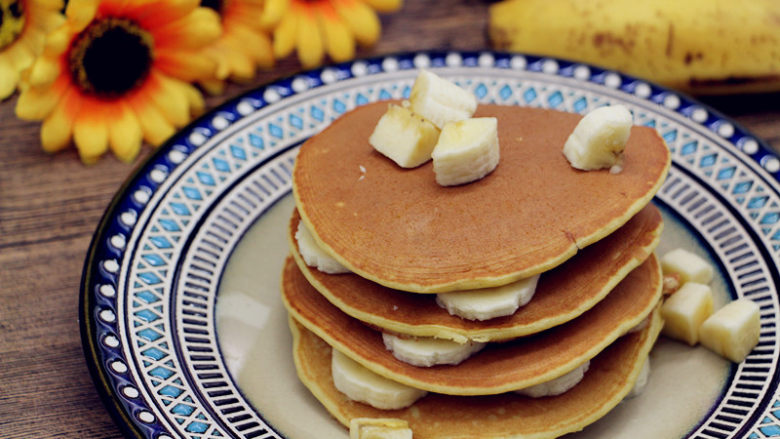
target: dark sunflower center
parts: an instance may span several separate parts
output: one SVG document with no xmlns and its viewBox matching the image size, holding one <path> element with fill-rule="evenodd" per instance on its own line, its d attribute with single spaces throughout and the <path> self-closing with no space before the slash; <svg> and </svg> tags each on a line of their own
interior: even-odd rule
<svg viewBox="0 0 780 439">
<path fill-rule="evenodd" d="M 224 10 L 227 0 L 201 0 L 199 6 L 209 8 L 215 11 L 221 15 Z"/>
<path fill-rule="evenodd" d="M 74 81 L 84 93 L 110 98 L 124 94 L 143 82 L 149 73 L 153 60 L 153 40 L 151 35 L 129 19 L 107 18 L 92 23 L 78 36 L 69 53 L 69 67 Z"/>
<path fill-rule="evenodd" d="M 0 49 L 5 48 L 15 41 L 23 31 L 26 19 L 23 2 L 25 0 L 0 0 Z"/>
</svg>

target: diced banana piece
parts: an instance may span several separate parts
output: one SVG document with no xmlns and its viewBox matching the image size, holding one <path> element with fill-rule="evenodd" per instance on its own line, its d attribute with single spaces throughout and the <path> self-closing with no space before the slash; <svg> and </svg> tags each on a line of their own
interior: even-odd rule
<svg viewBox="0 0 780 439">
<path fill-rule="evenodd" d="M 445 309 L 451 314 L 470 320 L 478 320 L 482 321 L 513 314 L 521 307 L 527 304 L 533 297 L 539 278 L 539 274 L 531 277 L 502 286 L 496 287 L 437 294 L 436 301 L 439 306 Z"/>
<path fill-rule="evenodd" d="M 441 132 L 437 143 L 432 153 L 433 165 L 437 183 L 443 186 L 459 185 L 481 179 L 495 169 L 498 164 L 500 155 L 497 131 L 497 119 L 492 117 L 473 118 L 457 122 L 452 122 L 445 125 Z"/>
<path fill-rule="evenodd" d="M 669 337 L 686 342 L 692 346 L 698 342 L 700 325 L 713 313 L 713 297 L 711 289 L 708 285 L 692 282 L 687 282 L 676 292 L 667 298 L 660 311 L 665 322 L 662 332 Z"/>
<path fill-rule="evenodd" d="M 475 96 L 467 90 L 461 88 L 454 83 L 440 77 L 430 71 L 422 70 L 414 82 L 409 98 L 411 110 L 425 118 L 441 129 L 448 123 L 468 119 L 473 115 L 477 107 L 477 101 Z"/>
<path fill-rule="evenodd" d="M 633 119 L 632 115 L 626 107 L 621 105 L 599 107 L 593 110 L 582 118 L 564 144 L 563 153 L 573 168 L 584 170 L 594 170 L 608 168 L 622 165 L 622 155 L 629 137 Z"/>
<path fill-rule="evenodd" d="M 300 221 L 295 236 L 301 256 L 306 264 L 311 267 L 315 267 L 320 271 L 331 274 L 347 273 L 351 272 L 334 258 L 323 250 L 316 242 L 307 227 Z"/>
<path fill-rule="evenodd" d="M 626 395 L 625 399 L 637 397 L 641 395 L 645 389 L 649 380 L 650 368 L 650 358 L 648 357 L 645 361 L 634 385 L 630 392 Z"/>
<path fill-rule="evenodd" d="M 332 353 L 332 375 L 335 387 L 352 400 L 365 403 L 379 409 L 392 410 L 407 407 L 420 398 L 426 395 L 426 391 L 410 387 L 385 378 L 371 371 L 333 348 Z"/>
<path fill-rule="evenodd" d="M 713 267 L 701 257 L 691 252 L 681 248 L 669 251 L 661 259 L 662 269 L 665 275 L 677 273 L 680 277 L 682 283 L 691 281 L 706 284 L 712 280 L 714 272 Z"/>
<path fill-rule="evenodd" d="M 648 316 L 648 317 L 644 319 L 626 332 L 626 334 L 630 334 L 638 332 L 644 330 L 649 324 L 652 316 Z"/>
<path fill-rule="evenodd" d="M 387 349 L 400 361 L 419 367 L 428 367 L 441 364 L 457 365 L 484 347 L 485 343 L 470 341 L 462 344 L 449 340 L 437 339 L 429 337 L 409 338 L 403 338 L 387 333 L 382 333 L 383 341 Z"/>
<path fill-rule="evenodd" d="M 439 131 L 432 123 L 408 109 L 397 105 L 391 104 L 385 114 L 381 117 L 369 139 L 369 143 L 379 152 L 392 160 L 399 166 L 405 168 L 414 168 L 430 160 L 432 151 L 438 139 Z"/>
<path fill-rule="evenodd" d="M 587 361 L 568 373 L 550 381 L 542 383 L 515 391 L 519 394 L 535 398 L 550 396 L 554 396 L 562 394 L 574 387 L 582 380 L 589 367 L 590 362 Z"/>
<path fill-rule="evenodd" d="M 760 334 L 760 318 L 758 305 L 749 299 L 738 299 L 728 304 L 714 313 L 702 324 L 699 335 L 701 344 L 713 351 L 735 362 L 741 362 L 758 343 Z"/>
<path fill-rule="evenodd" d="M 354 418 L 350 420 L 350 439 L 412 439 L 413 435 L 407 421 L 401 419 L 391 418 Z"/>
</svg>

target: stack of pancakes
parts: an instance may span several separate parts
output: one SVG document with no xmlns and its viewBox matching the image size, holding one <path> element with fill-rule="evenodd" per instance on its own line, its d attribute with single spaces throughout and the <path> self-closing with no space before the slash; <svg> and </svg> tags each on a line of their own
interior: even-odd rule
<svg viewBox="0 0 780 439">
<path fill-rule="evenodd" d="M 384 101 L 350 111 L 302 146 L 292 175 L 296 209 L 289 224 L 291 251 L 282 273 L 282 296 L 291 318 L 295 362 L 300 379 L 333 416 L 346 425 L 355 417 L 393 417 L 407 420 L 416 438 L 491 437 L 555 437 L 580 429 L 607 413 L 629 393 L 663 324 L 656 309 L 661 297 L 662 273 L 653 252 L 662 231 L 662 215 L 649 202 L 662 183 L 670 164 L 669 150 L 653 128 L 633 127 L 625 152 L 622 172 L 574 170 L 560 151 L 581 116 L 549 110 L 488 105 L 480 105 L 474 117 L 497 117 L 501 159 L 495 171 L 480 181 L 452 188 L 437 185 L 431 163 L 405 170 L 372 149 L 367 140 L 388 104 Z M 346 397 L 336 389 L 331 378 L 331 347 L 379 375 L 432 393 L 401 410 L 379 410 Z M 511 315 L 477 322 L 454 316 L 436 304 L 436 293 L 499 286 L 541 273 L 534 299 Z M 470 340 L 488 342 L 487 347 L 459 364 L 418 367 L 397 360 L 382 342 L 382 331 L 403 337 L 434 337 L 464 343 Z M 322 248 L 352 272 L 347 274 L 327 274 L 305 264 L 294 236 L 301 220 Z M 590 368 L 578 386 L 558 396 L 530 398 L 512 391 L 556 379 L 590 360 Z M 647 320 L 642 330 L 630 331 Z"/>
</svg>

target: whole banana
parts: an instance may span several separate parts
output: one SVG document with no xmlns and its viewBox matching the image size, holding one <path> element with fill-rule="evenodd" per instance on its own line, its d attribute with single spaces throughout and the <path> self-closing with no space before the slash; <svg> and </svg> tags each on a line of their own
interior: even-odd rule
<svg viewBox="0 0 780 439">
<path fill-rule="evenodd" d="M 492 44 L 498 49 L 564 58 L 593 64 L 617 70 L 671 87 L 696 94 L 716 94 L 780 90 L 780 0 L 752 0 L 748 2 L 736 2 L 732 0 L 659 0 L 647 1 L 625 0 L 506 0 L 491 5 L 489 15 L 489 34 Z"/>
</svg>

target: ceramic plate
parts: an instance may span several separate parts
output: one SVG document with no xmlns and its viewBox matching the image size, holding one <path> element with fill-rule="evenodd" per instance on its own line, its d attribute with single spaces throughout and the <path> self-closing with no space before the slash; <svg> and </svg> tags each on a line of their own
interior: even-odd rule
<svg viewBox="0 0 780 439">
<path fill-rule="evenodd" d="M 94 236 L 83 274 L 80 313 L 84 349 L 96 384 L 114 418 L 129 438 L 347 438 L 347 434 L 296 379 L 286 314 L 279 298 L 279 275 L 286 252 L 285 227 L 292 209 L 290 177 L 298 146 L 344 112 L 371 101 L 407 97 L 418 68 L 430 68 L 473 92 L 481 102 L 550 108 L 581 113 L 606 104 L 627 104 L 637 124 L 655 127 L 672 150 L 673 168 L 654 202 L 663 210 L 667 225 L 659 252 L 682 245 L 711 260 L 719 270 L 713 285 L 718 306 L 735 297 L 748 297 L 761 305 L 761 336 L 759 345 L 742 364 L 733 365 L 704 350 L 664 340 L 653 350 L 649 390 L 639 397 L 622 403 L 605 418 L 577 435 L 582 437 L 725 438 L 760 438 L 780 436 L 780 394 L 778 390 L 778 259 L 780 255 L 780 162 L 760 140 L 715 111 L 675 92 L 611 71 L 556 59 L 491 52 L 424 52 L 361 60 L 307 72 L 267 85 L 223 105 L 176 135 L 129 179 L 111 203 Z"/>
</svg>

